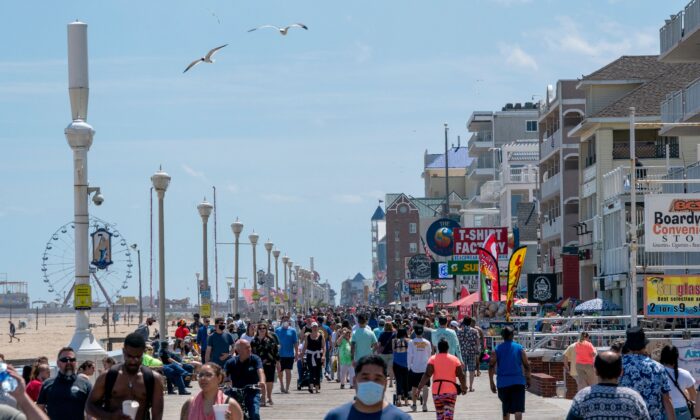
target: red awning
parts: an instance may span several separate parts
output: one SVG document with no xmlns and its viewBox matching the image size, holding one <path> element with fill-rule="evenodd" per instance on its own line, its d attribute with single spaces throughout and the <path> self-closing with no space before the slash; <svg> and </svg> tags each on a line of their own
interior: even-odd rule
<svg viewBox="0 0 700 420">
<path fill-rule="evenodd" d="M 474 303 L 479 301 L 479 293 L 473 293 L 466 297 L 453 302 L 448 305 L 450 307 L 455 307 L 470 306 Z M 501 297 L 501 301 L 506 301 L 506 295 L 502 293 Z"/>
</svg>

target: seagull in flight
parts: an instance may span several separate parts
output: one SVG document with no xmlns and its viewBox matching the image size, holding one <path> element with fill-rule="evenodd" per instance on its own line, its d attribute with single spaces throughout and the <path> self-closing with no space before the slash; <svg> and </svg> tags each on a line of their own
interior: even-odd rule
<svg viewBox="0 0 700 420">
<path fill-rule="evenodd" d="M 224 44 L 224 45 L 211 49 L 205 56 L 191 62 L 183 72 L 184 73 L 186 72 L 201 62 L 209 63 L 213 63 L 215 61 L 213 60 L 212 59 L 213 55 L 219 50 L 227 46 L 229 44 Z"/>
<path fill-rule="evenodd" d="M 294 27 L 299 28 L 306 30 L 308 30 L 308 27 L 302 23 L 296 23 L 286 26 L 282 27 L 278 27 L 273 25 L 265 25 L 254 28 L 249 30 L 248 32 L 252 32 L 259 29 L 268 28 L 272 28 L 277 30 L 280 34 L 284 36 L 287 35 L 289 29 Z"/>
</svg>

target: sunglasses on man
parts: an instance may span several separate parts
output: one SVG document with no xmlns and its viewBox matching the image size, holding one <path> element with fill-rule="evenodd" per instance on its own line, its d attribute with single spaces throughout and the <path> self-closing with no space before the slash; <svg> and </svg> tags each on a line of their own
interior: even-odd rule
<svg viewBox="0 0 700 420">
<path fill-rule="evenodd" d="M 66 363 L 74 363 L 78 360 L 76 358 L 64 357 L 61 358 L 57 360 L 61 361 L 59 362 Z"/>
</svg>

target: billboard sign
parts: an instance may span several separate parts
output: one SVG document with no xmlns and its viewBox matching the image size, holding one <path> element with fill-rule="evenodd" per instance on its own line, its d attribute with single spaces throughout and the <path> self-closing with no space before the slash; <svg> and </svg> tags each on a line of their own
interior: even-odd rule
<svg viewBox="0 0 700 420">
<path fill-rule="evenodd" d="M 408 269 L 410 273 L 412 279 L 425 279 L 430 278 L 431 272 L 431 259 L 427 256 L 423 254 L 418 254 L 411 257 L 408 262 Z"/>
<path fill-rule="evenodd" d="M 92 240 L 92 259 L 91 264 L 98 269 L 103 270 L 113 263 L 112 258 L 112 247 L 111 245 L 112 233 L 103 228 L 100 228 L 91 234 Z"/>
<path fill-rule="evenodd" d="M 454 255 L 466 255 L 473 256 L 476 260 L 477 248 L 483 246 L 485 240 L 492 234 L 494 235 L 498 254 L 498 259 L 508 259 L 508 248 L 507 227 L 497 227 L 493 228 L 457 228 L 454 232 Z"/>
<path fill-rule="evenodd" d="M 460 225 L 454 220 L 446 218 L 442 218 L 437 220 L 430 225 L 426 233 L 426 240 L 428 248 L 437 255 L 442 256 L 448 256 L 452 255 L 454 246 L 454 231 L 459 228 Z"/>
<path fill-rule="evenodd" d="M 646 194 L 644 207 L 645 217 L 645 252 L 700 252 L 700 194 Z"/>
<path fill-rule="evenodd" d="M 556 302 L 556 274 L 537 273 L 537 274 L 527 274 L 528 292 L 528 302 L 533 303 L 549 303 Z"/>
<path fill-rule="evenodd" d="M 449 274 L 454 275 L 477 275 L 479 270 L 479 265 L 478 260 L 458 260 L 452 261 L 452 260 L 448 262 Z"/>
<path fill-rule="evenodd" d="M 694 275 L 663 275 L 659 276 L 646 276 L 644 284 L 644 314 L 648 317 L 660 317 L 665 318 L 676 317 L 683 318 L 700 316 L 700 276 Z"/>
</svg>

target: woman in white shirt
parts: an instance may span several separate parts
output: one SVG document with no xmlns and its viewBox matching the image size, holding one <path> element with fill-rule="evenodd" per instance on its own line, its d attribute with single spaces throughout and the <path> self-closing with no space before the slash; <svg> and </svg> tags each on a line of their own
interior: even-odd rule
<svg viewBox="0 0 700 420">
<path fill-rule="evenodd" d="M 666 345 L 662 350 L 660 357 L 660 362 L 665 368 L 667 375 L 667 380 L 671 390 L 670 394 L 676 417 L 677 420 L 690 420 L 692 417 L 687 404 L 688 401 L 695 401 L 696 398 L 695 381 L 692 375 L 686 370 L 678 367 L 679 351 L 674 345 Z"/>
</svg>

